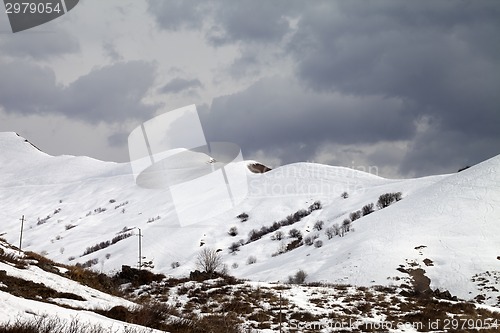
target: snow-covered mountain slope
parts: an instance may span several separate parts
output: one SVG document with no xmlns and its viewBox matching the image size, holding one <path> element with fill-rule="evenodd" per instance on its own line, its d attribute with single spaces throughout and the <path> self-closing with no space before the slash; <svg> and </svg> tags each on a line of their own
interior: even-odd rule
<svg viewBox="0 0 500 333">
<path fill-rule="evenodd" d="M 98 310 L 107 311 L 117 306 L 121 306 L 132 309 L 138 305 L 121 298 L 110 295 L 83 285 L 62 275 L 69 270 L 61 266 L 51 266 L 50 268 L 63 274 L 57 274 L 40 268 L 41 263 L 22 252 L 20 253 L 9 244 L 0 239 L 0 324 L 13 324 L 19 321 L 25 323 L 36 322 L 45 318 L 49 321 L 57 317 L 57 325 L 68 327 L 78 321 L 79 326 L 97 326 L 105 330 L 112 330 L 116 332 L 145 331 L 143 327 L 122 322 L 105 317 L 94 312 Z"/>
<path fill-rule="evenodd" d="M 143 261 L 153 261 L 154 271 L 180 276 L 192 272 L 201 245 L 220 249 L 230 274 L 254 280 L 269 281 L 282 281 L 301 268 L 309 274 L 308 281 L 327 281 L 361 285 L 380 284 L 399 284 L 408 279 L 407 269 L 423 268 L 432 288 L 447 289 L 453 294 L 465 299 L 484 297 L 487 304 L 499 303 L 500 259 L 500 155 L 459 173 L 405 180 L 391 180 L 354 169 L 307 163 L 287 165 L 262 174 L 246 173 L 248 193 L 244 201 L 235 207 L 212 218 L 204 219 L 203 210 L 193 207 L 193 214 L 199 214 L 200 223 L 180 227 L 168 189 L 147 189 L 136 186 L 129 164 L 102 162 L 85 157 L 63 156 L 53 157 L 43 153 L 14 133 L 0 133 L 0 212 L 2 237 L 15 244 L 19 243 L 21 216 L 25 216 L 23 248 L 44 253 L 56 261 L 75 264 L 88 262 L 94 269 L 109 272 L 117 271 L 123 264 L 136 265 L 138 260 L 138 228 L 141 228 Z M 329 239 L 324 230 L 342 222 L 352 213 L 371 203 L 376 203 L 381 194 L 401 191 L 403 200 L 355 220 L 349 233 Z M 233 255 L 227 248 L 240 240 L 247 242 L 251 231 L 269 227 L 302 209 L 306 209 L 316 201 L 320 201 L 322 208 L 314 210 L 291 225 L 279 227 L 286 237 L 274 241 L 275 231 L 240 247 Z M 287 235 L 293 228 L 323 244 L 310 246 L 302 245 L 288 252 L 283 250 L 294 240 Z M 235 217 L 244 212 L 250 215 L 245 223 Z M 324 222 L 322 230 L 314 230 L 314 224 L 319 220 Z M 235 226 L 237 235 L 231 237 L 227 231 Z M 343 192 L 349 193 L 348 199 L 340 197 Z"/>
</svg>

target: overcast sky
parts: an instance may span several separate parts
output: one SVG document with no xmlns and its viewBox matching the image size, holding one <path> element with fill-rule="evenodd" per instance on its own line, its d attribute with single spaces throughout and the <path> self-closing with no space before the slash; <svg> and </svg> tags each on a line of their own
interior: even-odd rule
<svg viewBox="0 0 500 333">
<path fill-rule="evenodd" d="M 273 167 L 294 162 L 307 161 L 361 168 L 375 165 L 383 177 L 407 177 L 454 172 L 463 166 L 477 163 L 500 153 L 500 0 L 383 1 L 233 0 L 222 1 L 174 0 L 81 0 L 78 6 L 66 15 L 37 28 L 12 34 L 5 13 L 0 12 L 0 131 L 16 131 L 50 154 L 86 155 L 104 160 L 128 161 L 127 136 L 140 123 L 169 110 L 191 104 L 197 104 L 208 141 L 230 141 L 240 145 L 245 159 L 257 159 Z"/>
</svg>

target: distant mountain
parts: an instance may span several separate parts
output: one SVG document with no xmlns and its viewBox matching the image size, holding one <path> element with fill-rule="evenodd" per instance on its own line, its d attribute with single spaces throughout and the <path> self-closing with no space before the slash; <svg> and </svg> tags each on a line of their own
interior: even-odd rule
<svg viewBox="0 0 500 333">
<path fill-rule="evenodd" d="M 14 133 L 0 133 L 0 234 L 11 243 L 19 244 L 20 220 L 24 214 L 23 249 L 39 252 L 59 262 L 84 264 L 98 271 L 116 272 L 124 265 L 138 265 L 139 227 L 141 231 L 141 262 L 149 264 L 153 271 L 175 276 L 187 276 L 195 267 L 196 257 L 202 247 L 219 248 L 230 275 L 257 281 L 284 281 L 301 268 L 308 273 L 308 280 L 359 285 L 400 285 L 416 278 L 418 271 L 430 280 L 430 289 L 448 290 L 461 299 L 474 299 L 492 305 L 499 305 L 500 253 L 500 155 L 458 173 L 411 179 L 385 179 L 376 175 L 348 168 L 306 163 L 287 165 L 262 173 L 255 173 L 255 161 L 243 162 L 254 167 L 246 173 L 246 198 L 234 207 L 210 218 L 204 218 L 203 202 L 193 204 L 192 213 L 200 222 L 183 227 L 178 224 L 174 204 L 167 189 L 148 189 L 137 186 L 129 163 L 104 162 L 85 157 L 47 155 Z M 383 208 L 377 208 L 380 195 L 399 192 L 402 198 Z M 215 189 L 207 198 L 217 197 L 219 189 Z M 347 218 L 352 222 L 341 228 Z M 367 215 L 355 214 L 364 209 Z"/>
</svg>

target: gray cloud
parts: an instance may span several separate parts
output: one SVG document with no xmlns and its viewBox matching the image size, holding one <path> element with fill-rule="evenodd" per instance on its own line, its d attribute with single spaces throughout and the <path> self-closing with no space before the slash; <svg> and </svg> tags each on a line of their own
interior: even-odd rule
<svg viewBox="0 0 500 333">
<path fill-rule="evenodd" d="M 103 43 L 103 50 L 106 55 L 114 61 L 116 62 L 121 61 L 123 60 L 123 56 L 118 52 L 114 44 L 113 43 L 108 41 L 108 42 Z"/>
<path fill-rule="evenodd" d="M 113 123 L 120 122 L 126 119 L 143 119 L 148 118 L 154 113 L 154 106 L 143 104 L 142 99 L 153 84 L 155 71 L 155 67 L 149 63 L 138 61 L 116 64 L 96 69 L 74 81 L 66 87 L 57 84 L 54 73 L 51 69 L 24 62 L 17 61 L 9 63 L 0 63 L 0 70 L 3 74 L 0 78 L 0 105 L 8 112 L 17 112 L 27 114 L 54 113 L 63 114 L 71 118 L 80 119 L 91 123 L 106 122 Z"/>
<path fill-rule="evenodd" d="M 14 61 L 9 63 L 4 63 L 0 62 L 0 90 L 0 105 L 4 108 L 6 112 L 15 112 L 23 114 L 31 114 L 49 112 L 55 111 L 53 107 L 57 102 L 61 95 L 62 87 L 57 85 L 55 73 L 49 67 L 43 67 L 24 61 Z"/>
<path fill-rule="evenodd" d="M 293 0 L 259 1 L 251 0 L 233 1 L 229 0 L 215 1 L 205 1 L 191 0 L 187 1 L 175 0 L 149 0 L 149 12 L 155 17 L 156 21 L 161 28 L 174 31 L 181 29 L 200 29 L 206 22 L 210 27 L 205 36 L 213 45 L 221 45 L 238 41 L 253 42 L 279 42 L 290 29 L 287 16 L 295 14 L 299 11 L 296 5 L 301 2 Z"/>
<path fill-rule="evenodd" d="M 45 60 L 49 58 L 78 52 L 81 49 L 77 38 L 64 31 L 58 31 L 57 33 L 49 32 L 33 32 L 13 34 L 0 34 L 0 47 L 4 55 L 8 55 L 17 58 L 28 58 L 34 60 Z"/>
<path fill-rule="evenodd" d="M 500 104 L 500 38 L 497 33 L 500 29 L 500 3 L 491 1 L 470 2 L 462 1 L 442 1 L 438 3 L 423 1 L 407 3 L 384 1 L 366 6 L 365 2 L 351 1 L 347 2 L 336 2 L 331 6 L 309 6 L 300 19 L 297 33 L 289 45 L 289 51 L 296 61 L 297 76 L 310 87 L 319 91 L 334 91 L 361 96 L 376 94 L 400 98 L 406 101 L 415 119 L 426 116 L 435 119 L 433 131 L 415 137 L 400 168 L 400 172 L 420 175 L 430 172 L 454 169 L 463 161 L 468 160 L 475 163 L 499 153 L 500 141 L 498 130 L 494 124 L 500 123 L 498 108 Z"/>
<path fill-rule="evenodd" d="M 286 16 L 293 12 L 295 1 L 285 1 L 281 0 L 273 1 L 261 1 L 245 0 L 243 1 L 222 1 L 216 2 L 215 13 L 214 15 L 216 24 L 209 32 L 207 36 L 210 42 L 216 45 L 220 45 L 239 41 L 252 42 L 279 42 L 290 29 L 289 23 Z"/>
<path fill-rule="evenodd" d="M 60 111 L 72 117 L 78 117 L 91 122 L 120 122 L 125 119 L 133 118 L 138 119 L 144 119 L 149 117 L 153 114 L 155 107 L 144 104 L 142 100 L 147 92 L 152 86 L 154 80 L 155 68 L 152 64 L 140 61 L 133 61 L 125 63 L 119 63 L 94 70 L 88 74 L 77 79 L 65 89 L 63 98 L 59 106 Z"/>
<path fill-rule="evenodd" d="M 153 115 L 154 107 L 143 102 L 146 95 L 154 100 L 177 100 L 174 104 L 192 100 L 191 92 L 203 87 L 205 105 L 200 108 L 207 137 L 211 140 L 225 140 L 239 143 L 247 155 L 272 157 L 285 163 L 318 158 L 335 163 L 347 163 L 350 158 L 390 169 L 390 174 L 415 175 L 455 171 L 465 164 L 473 164 L 499 153 L 500 89 L 500 2 L 492 0 L 393 1 L 278 0 L 274 1 L 190 0 L 147 0 L 148 14 L 156 21 L 156 28 L 169 31 L 163 35 L 153 31 L 147 38 L 163 37 L 190 40 L 203 36 L 192 44 L 207 49 L 214 46 L 221 56 L 217 63 L 207 58 L 206 68 L 216 74 L 212 81 L 203 76 L 204 87 L 197 77 L 182 78 L 183 73 L 196 73 L 204 64 L 193 66 L 171 63 L 163 64 L 161 55 L 147 54 L 162 66 L 179 67 L 172 80 L 148 96 L 154 81 L 155 67 L 148 62 L 134 61 L 96 68 L 66 86 L 59 85 L 51 68 L 33 64 L 39 59 L 52 66 L 50 59 L 80 51 L 76 38 L 65 33 L 32 35 L 1 36 L 2 60 L 0 67 L 0 108 L 11 114 L 57 114 L 94 124 L 100 122 L 115 123 L 125 119 L 143 120 Z M 101 40 L 98 44 L 112 60 L 138 58 L 124 39 L 120 43 L 122 54 L 118 54 L 114 46 Z M 124 132 L 108 137 L 109 145 L 124 145 Z M 86 43 L 93 38 L 79 36 L 80 42 Z M 105 40 L 113 40 L 112 30 Z M 222 90 L 227 96 L 218 96 Z"/>
<path fill-rule="evenodd" d="M 121 131 L 120 131 L 110 135 L 108 138 L 108 142 L 110 146 L 115 147 L 122 147 L 126 146 L 128 141 L 128 137 L 130 133 L 130 131 L 125 132 Z"/>
<path fill-rule="evenodd" d="M 394 131 L 384 129 L 376 120 L 385 121 L 388 128 L 402 126 L 406 132 L 405 139 L 411 142 L 398 170 L 403 174 L 419 175 L 452 170 L 465 162 L 473 164 L 499 153 L 500 139 L 497 126 L 500 122 L 500 62 L 500 3 L 493 1 L 470 2 L 462 1 L 443 1 L 438 3 L 425 1 L 407 3 L 382 1 L 368 5 L 362 1 L 318 1 L 292 4 L 302 8 L 295 33 L 287 45 L 287 52 L 295 62 L 296 78 L 320 94 L 338 94 L 357 97 L 361 100 L 375 96 L 383 96 L 400 100 L 405 105 L 390 115 L 370 118 L 361 110 L 352 109 L 353 117 L 341 120 L 345 127 L 335 129 L 340 135 L 324 136 L 327 130 L 324 126 L 331 119 L 314 108 L 325 99 L 309 100 L 313 95 L 306 90 L 288 92 L 304 99 L 287 104 L 286 100 L 294 99 L 274 86 L 268 87 L 269 93 L 282 101 L 263 106 L 267 96 L 252 86 L 247 92 L 215 100 L 212 109 L 224 108 L 241 111 L 251 129 L 240 128 L 240 136 L 246 145 L 255 149 L 266 144 L 290 148 L 281 150 L 285 161 L 308 156 L 294 142 L 320 142 L 324 140 L 349 144 L 363 142 L 369 139 L 395 140 L 403 136 L 392 136 Z M 216 18 L 221 21 L 223 43 L 234 42 L 255 43 L 259 41 L 243 21 L 240 31 L 230 25 L 238 16 L 237 10 L 231 8 L 215 12 Z M 290 113 L 300 123 L 308 113 L 309 125 L 293 126 L 281 111 L 297 109 L 289 104 L 303 105 L 303 100 L 309 101 L 313 107 L 303 107 L 304 112 Z M 415 136 L 410 125 L 423 117 L 431 117 L 434 121 L 432 130 Z M 280 40 L 286 33 L 286 29 L 277 31 L 268 27 L 263 41 Z M 275 18 L 274 23 L 279 24 L 277 17 L 296 14 L 297 10 L 283 9 L 280 16 L 263 5 L 262 10 Z M 372 124 L 357 130 L 361 118 Z M 384 153 L 371 155 L 372 160 L 381 161 Z M 238 62 L 246 63 L 243 58 L 233 63 L 244 73 L 244 66 L 239 66 Z M 380 114 L 380 106 L 372 105 L 372 113 Z M 386 132 L 386 136 L 378 139 L 375 133 Z M 349 102 L 352 107 L 358 99 L 353 97 Z M 266 117 L 261 116 L 260 110 L 266 110 Z M 252 112 L 263 117 L 251 118 Z M 252 16 L 259 11 L 256 4 Z M 339 101 L 331 101 L 330 108 Z M 316 117 L 324 121 L 313 122 Z M 232 19 L 225 21 L 225 14 Z M 250 110 L 254 105 L 259 111 Z M 322 108 L 327 110 L 328 101 Z M 258 17 L 255 24 L 262 23 Z"/>
<path fill-rule="evenodd" d="M 185 91 L 190 91 L 194 89 L 203 87 L 203 86 L 200 80 L 196 79 L 192 79 L 174 78 L 166 84 L 161 88 L 159 90 L 160 93 L 168 94 L 173 93 L 179 93 Z"/>
<path fill-rule="evenodd" d="M 390 99 L 379 96 L 354 97 L 350 96 L 305 91 L 291 78 L 271 78 L 260 81 L 244 91 L 231 95 L 214 99 L 210 110 L 201 113 L 207 138 L 211 141 L 231 141 L 240 144 L 247 153 L 251 154 L 259 150 L 280 150 L 280 158 L 286 163 L 310 159 L 314 158 L 316 148 L 321 142 L 352 143 L 372 143 L 387 140 L 399 140 L 411 138 L 415 130 L 413 120 L 404 103 L 397 99 Z"/>
<path fill-rule="evenodd" d="M 161 0 L 148 0 L 148 9 L 155 18 L 158 25 L 163 29 L 176 31 L 182 29 L 197 29 L 202 27 L 204 17 L 206 17 L 206 11 L 208 10 L 209 2 L 200 0 L 169 0 L 165 1 Z"/>
</svg>

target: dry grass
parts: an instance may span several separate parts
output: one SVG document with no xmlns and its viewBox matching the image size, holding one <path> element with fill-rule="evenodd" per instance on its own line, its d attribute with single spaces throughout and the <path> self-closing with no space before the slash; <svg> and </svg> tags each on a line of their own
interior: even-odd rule
<svg viewBox="0 0 500 333">
<path fill-rule="evenodd" d="M 26 319 L 19 319 L 15 321 L 0 325 L 0 332 L 9 333 L 106 333 L 112 331 L 112 327 L 103 327 L 102 325 L 94 324 L 87 322 L 82 322 L 77 319 L 73 319 L 72 321 L 64 321 L 56 317 L 38 317 L 40 318 Z M 151 332 L 151 330 L 146 328 L 142 329 L 137 329 L 126 327 L 123 333 L 144 333 Z"/>
</svg>

